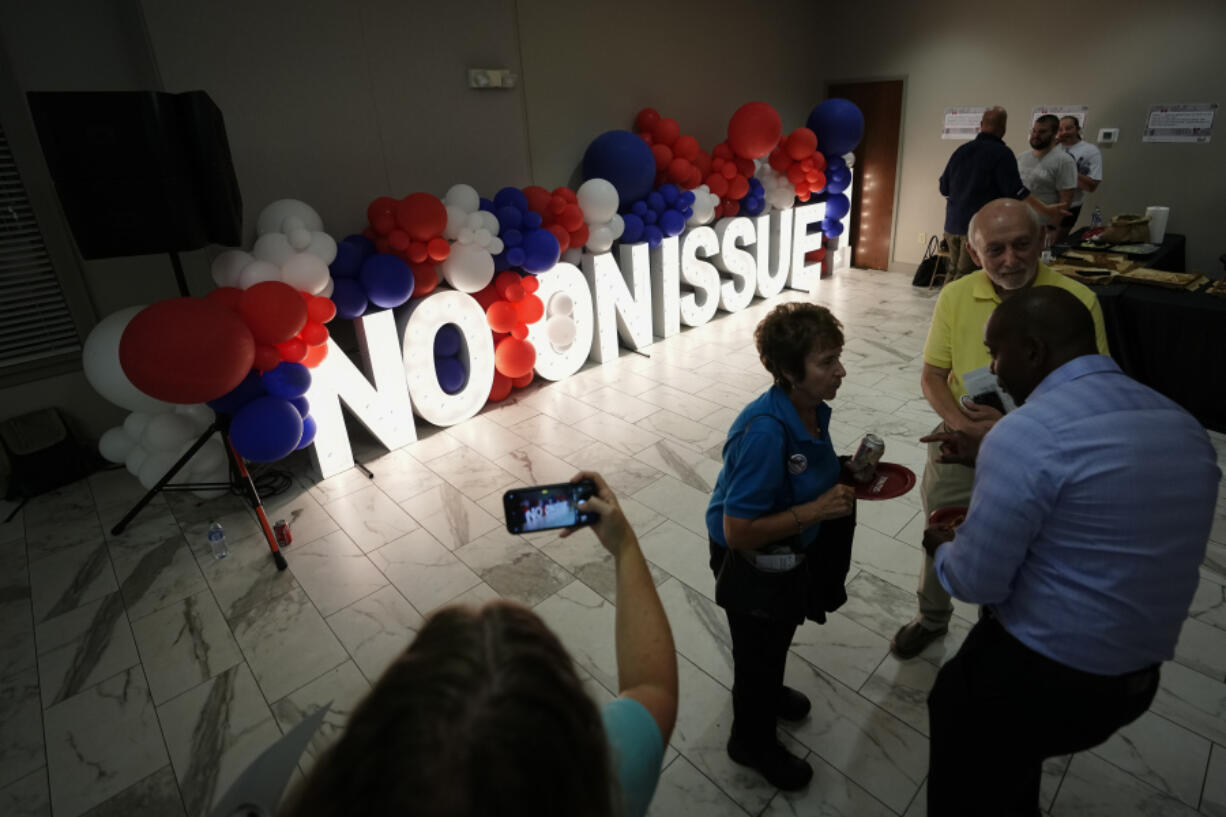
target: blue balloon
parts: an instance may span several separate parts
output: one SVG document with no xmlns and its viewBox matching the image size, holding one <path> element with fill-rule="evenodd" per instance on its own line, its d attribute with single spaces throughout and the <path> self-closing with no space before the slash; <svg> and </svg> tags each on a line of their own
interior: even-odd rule
<svg viewBox="0 0 1226 817">
<path fill-rule="evenodd" d="M 661 245 L 664 236 L 660 228 L 654 225 L 648 225 L 644 231 L 649 247 L 653 249 Z"/>
<path fill-rule="evenodd" d="M 846 163 L 841 154 L 833 154 L 826 157 L 827 164 L 826 171 L 827 176 L 839 170 L 845 170 L 847 167 Z"/>
<path fill-rule="evenodd" d="M 305 448 L 312 443 L 316 435 L 317 429 L 317 424 L 313 417 L 308 416 L 304 416 L 303 421 L 303 430 L 301 438 L 295 449 L 298 450 Z"/>
<path fill-rule="evenodd" d="M 341 277 L 352 278 L 356 276 L 365 257 L 360 247 L 346 241 L 337 243 L 337 254 L 333 262 L 328 266 L 333 277 Z"/>
<path fill-rule="evenodd" d="M 305 395 L 310 388 L 311 380 L 310 370 L 304 364 L 284 361 L 272 369 L 264 373 L 263 378 L 264 387 L 270 395 L 280 397 L 289 400 Z"/>
<path fill-rule="evenodd" d="M 454 357 L 437 357 L 435 361 L 436 375 L 441 389 L 448 394 L 456 394 L 463 389 L 467 381 L 467 374 L 461 361 Z"/>
<path fill-rule="evenodd" d="M 519 189 L 515 187 L 505 187 L 496 192 L 493 202 L 494 206 L 500 210 L 504 207 L 510 206 L 524 212 L 528 212 L 529 208 L 527 199 L 524 193 Z"/>
<path fill-rule="evenodd" d="M 826 154 L 844 154 L 853 150 L 860 142 L 864 129 L 864 117 L 859 108 L 849 100 L 838 98 L 830 98 L 815 107 L 808 117 L 807 125 L 817 136 L 819 148 Z"/>
<path fill-rule="evenodd" d="M 500 235 L 503 231 L 510 230 L 518 230 L 522 227 L 523 221 L 523 212 L 512 206 L 505 206 L 499 208 L 496 214 L 500 227 Z"/>
<path fill-rule="evenodd" d="M 685 218 L 680 211 L 673 209 L 668 209 L 660 216 L 659 225 L 665 236 L 675 236 L 680 234 L 684 230 L 685 224 Z"/>
<path fill-rule="evenodd" d="M 523 247 L 514 247 L 507 250 L 505 254 L 507 265 L 512 266 L 523 266 L 526 256 L 525 251 Z"/>
<path fill-rule="evenodd" d="M 234 389 L 222 396 L 207 402 L 208 406 L 218 413 L 233 414 L 253 400 L 266 395 L 267 393 L 259 373 L 251 370 L 246 376 Z"/>
<path fill-rule="evenodd" d="M 523 240 L 523 233 L 516 227 L 511 229 L 506 229 L 500 232 L 500 237 L 505 247 L 516 247 L 521 245 Z"/>
<path fill-rule="evenodd" d="M 495 208 L 493 202 L 485 197 L 481 197 L 479 200 L 479 210 L 491 212 L 494 212 Z"/>
<path fill-rule="evenodd" d="M 822 226 L 824 235 L 828 238 L 834 238 L 842 234 L 844 230 L 844 225 L 840 221 L 832 219 L 823 219 Z"/>
<path fill-rule="evenodd" d="M 308 400 L 304 395 L 299 397 L 293 398 L 290 401 L 304 418 L 309 414 L 310 405 Z"/>
<path fill-rule="evenodd" d="M 647 225 L 655 225 L 659 219 L 659 213 L 655 210 L 649 209 L 642 217 L 643 222 Z"/>
<path fill-rule="evenodd" d="M 619 240 L 625 244 L 632 244 L 641 241 L 644 233 L 645 225 L 643 219 L 632 213 L 628 213 L 623 216 L 624 230 Z"/>
<path fill-rule="evenodd" d="M 540 227 L 542 223 L 542 218 L 540 214 L 533 211 L 529 211 L 524 214 L 524 226 L 528 229 L 535 229 Z"/>
<path fill-rule="evenodd" d="M 666 201 L 663 195 L 657 191 L 653 191 L 647 195 L 647 207 L 656 213 L 662 212 L 666 207 Z"/>
<path fill-rule="evenodd" d="M 364 314 L 369 304 L 365 290 L 360 281 L 350 278 L 335 278 L 333 292 L 329 297 L 337 307 L 337 314 L 340 318 L 352 320 Z"/>
<path fill-rule="evenodd" d="M 436 333 L 434 343 L 434 356 L 439 357 L 453 357 L 459 353 L 462 345 L 462 335 L 458 327 L 454 324 L 443 324 Z"/>
<path fill-rule="evenodd" d="M 836 220 L 841 219 L 846 216 L 850 209 L 850 202 L 846 195 L 840 194 L 831 195 L 826 202 L 826 208 L 825 212 L 826 218 Z"/>
<path fill-rule="evenodd" d="M 411 269 L 407 263 L 398 257 L 390 254 L 378 254 L 366 260 L 361 267 L 360 278 L 370 302 L 379 307 L 392 308 L 400 306 L 407 302 L 411 296 L 414 288 L 414 277 Z"/>
<path fill-rule="evenodd" d="M 681 193 L 678 199 L 678 205 L 682 208 L 687 208 L 692 206 L 696 197 L 692 191 L 686 191 Z"/>
<path fill-rule="evenodd" d="M 620 202 L 624 204 L 643 198 L 652 189 L 656 171 L 655 160 L 650 147 L 636 134 L 623 130 L 613 130 L 600 135 L 589 144 L 583 157 L 582 170 L 583 179 L 601 178 L 610 182 L 618 192 Z"/>
<path fill-rule="evenodd" d="M 525 271 L 535 273 L 543 272 L 550 269 L 557 264 L 561 253 L 560 247 L 557 237 L 547 229 L 534 229 L 525 233 L 523 249 L 525 254 L 525 258 L 520 265 Z"/>
<path fill-rule="evenodd" d="M 752 196 L 748 196 L 742 201 L 740 213 L 747 216 L 757 216 L 763 211 L 765 204 L 764 199 Z"/>
<path fill-rule="evenodd" d="M 671 207 L 677 204 L 680 197 L 680 190 L 676 185 L 670 184 L 664 184 L 657 191 L 662 197 L 665 204 Z"/>
<path fill-rule="evenodd" d="M 360 234 L 352 234 L 344 238 L 341 243 L 349 244 L 357 248 L 361 253 L 363 259 L 376 253 L 375 243 L 364 235 Z"/>
<path fill-rule="evenodd" d="M 640 217 L 644 216 L 649 210 L 647 202 L 644 200 L 640 200 L 633 203 L 628 212 Z"/>
<path fill-rule="evenodd" d="M 304 423 L 302 416 L 291 402 L 280 397 L 264 396 L 250 402 L 234 415 L 230 428 L 230 439 L 236 451 L 246 459 L 257 462 L 273 462 L 286 456 L 298 446 L 303 435 Z"/>
<path fill-rule="evenodd" d="M 841 194 L 846 190 L 849 184 L 849 179 L 845 179 L 836 178 L 832 179 L 828 177 L 827 185 L 825 189 L 827 193 L 832 195 Z"/>
</svg>

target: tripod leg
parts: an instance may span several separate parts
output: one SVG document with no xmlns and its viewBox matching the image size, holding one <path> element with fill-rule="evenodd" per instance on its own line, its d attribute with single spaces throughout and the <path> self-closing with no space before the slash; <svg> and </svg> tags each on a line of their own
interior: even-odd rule
<svg viewBox="0 0 1226 817">
<path fill-rule="evenodd" d="M 284 570 L 288 567 L 287 562 L 278 545 L 263 508 L 260 496 L 242 458 L 234 448 L 227 435 L 225 439 L 227 449 L 247 492 L 249 499 L 258 518 L 278 570 Z"/>
<path fill-rule="evenodd" d="M 168 485 L 183 467 L 209 439 L 213 433 L 221 429 L 221 425 L 215 421 L 162 477 L 112 529 L 112 535 L 119 535 L 126 527 L 153 498 Z"/>
</svg>

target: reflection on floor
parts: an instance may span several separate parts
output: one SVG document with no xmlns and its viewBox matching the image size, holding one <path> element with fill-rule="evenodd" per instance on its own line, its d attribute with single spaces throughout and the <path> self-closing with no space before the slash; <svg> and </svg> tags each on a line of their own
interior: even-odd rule
<svg viewBox="0 0 1226 817">
<path fill-rule="evenodd" d="M 511 537 L 502 529 L 500 493 L 510 486 L 565 481 L 579 468 L 601 470 L 619 494 L 641 538 L 675 631 L 683 685 L 680 715 L 653 815 L 923 814 L 927 750 L 925 696 L 942 661 L 958 647 L 976 612 L 962 606 L 948 636 L 915 661 L 900 663 L 888 655 L 888 638 L 913 613 L 922 521 L 916 496 L 862 505 L 847 604 L 824 627 L 808 624 L 798 632 L 787 678 L 813 699 L 813 713 L 786 738 L 815 766 L 815 781 L 800 795 L 782 795 L 725 757 L 731 670 L 726 622 L 712 601 L 703 518 L 726 430 L 739 409 L 769 382 L 753 351 L 751 331 L 770 304 L 761 303 L 559 383 L 543 383 L 455 428 L 434 431 L 409 448 L 389 453 L 369 444 L 358 448 L 375 479 L 353 470 L 317 483 L 303 460 L 293 461 L 297 484 L 268 502 L 270 519 L 289 519 L 294 537 L 286 573 L 274 570 L 252 516 L 238 500 L 157 499 L 121 537 L 107 532 L 141 491 L 124 471 L 103 473 L 31 502 L 0 536 L 0 814 L 202 815 L 253 756 L 320 704 L 333 700 L 333 713 L 301 764 L 303 768 L 335 737 L 349 710 L 435 607 L 504 596 L 534 606 L 570 647 L 598 700 L 615 688 L 612 563 L 589 533 L 560 541 L 553 532 Z M 1152 711 L 1097 750 L 1046 764 L 1042 805 L 1056 815 L 1226 814 L 1226 506 L 1223 497 L 1192 613 Z M 924 457 L 916 439 L 936 422 L 919 390 L 920 354 L 935 294 L 912 289 L 904 276 L 855 271 L 822 283 L 816 297 L 845 322 L 847 378 L 835 403 L 832 433 L 841 452 L 849 452 L 866 430 L 884 437 L 887 458 L 919 471 Z M 204 532 L 215 518 L 226 527 L 232 555 L 221 562 L 211 559 Z M 1213 439 L 1226 462 L 1226 436 Z"/>
</svg>

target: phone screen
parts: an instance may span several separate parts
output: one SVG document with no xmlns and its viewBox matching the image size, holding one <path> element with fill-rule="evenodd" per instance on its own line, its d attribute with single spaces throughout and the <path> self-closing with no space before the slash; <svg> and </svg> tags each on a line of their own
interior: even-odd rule
<svg viewBox="0 0 1226 817">
<path fill-rule="evenodd" d="M 595 494 L 595 484 L 589 480 L 583 480 L 579 482 L 537 486 L 509 490 L 504 495 L 504 508 L 507 530 L 514 534 L 589 525 L 596 521 L 600 515 L 592 511 L 584 512 L 577 509 L 578 502 Z"/>
</svg>

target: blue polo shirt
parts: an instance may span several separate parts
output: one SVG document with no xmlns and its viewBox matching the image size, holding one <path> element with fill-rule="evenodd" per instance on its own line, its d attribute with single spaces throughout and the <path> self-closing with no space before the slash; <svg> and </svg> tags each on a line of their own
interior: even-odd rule
<svg viewBox="0 0 1226 817">
<path fill-rule="evenodd" d="M 707 529 L 712 540 L 726 547 L 723 529 L 723 515 L 746 519 L 755 519 L 785 510 L 791 506 L 815 499 L 838 483 L 841 467 L 827 432 L 832 410 L 823 402 L 816 409 L 820 433 L 816 438 L 804 428 L 794 406 L 781 388 L 773 387 L 747 405 L 732 424 L 723 452 L 723 463 L 706 514 Z M 807 546 L 817 538 L 819 523 L 804 529 L 803 540 Z"/>
<path fill-rule="evenodd" d="M 959 147 L 953 154 L 939 180 L 940 193 L 948 198 L 944 231 L 956 235 L 967 235 L 970 218 L 989 202 L 999 198 L 1026 199 L 1030 192 L 1021 181 L 1017 159 L 1000 137 L 981 131 L 975 139 Z"/>
</svg>

